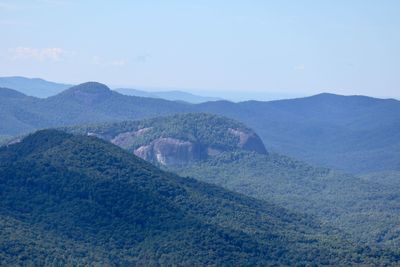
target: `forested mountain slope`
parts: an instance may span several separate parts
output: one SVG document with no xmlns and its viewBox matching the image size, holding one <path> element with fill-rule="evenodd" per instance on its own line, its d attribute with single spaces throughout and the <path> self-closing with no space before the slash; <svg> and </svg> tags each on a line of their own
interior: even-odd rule
<svg viewBox="0 0 400 267">
<path fill-rule="evenodd" d="M 65 128 L 64 130 L 77 134 L 94 135 L 109 141 L 142 158 L 185 176 L 189 176 L 264 200 L 272 200 L 288 208 L 315 216 L 329 224 L 337 226 L 357 241 L 396 247 L 400 245 L 400 233 L 397 228 L 400 220 L 400 190 L 393 175 L 392 184 L 385 179 L 380 182 L 372 177 L 361 178 L 325 168 L 318 168 L 276 153 L 267 153 L 264 145 L 254 132 L 243 124 L 227 118 L 208 114 L 190 113 L 144 120 Z"/>
<path fill-rule="evenodd" d="M 256 133 L 241 123 L 227 118 L 210 114 L 198 113 L 188 113 L 137 121 L 127 121 L 121 122 L 63 128 L 61 129 L 75 134 L 92 135 L 102 138 L 131 152 L 140 157 L 157 165 L 170 166 L 184 166 L 194 162 L 210 158 L 224 152 L 240 150 L 251 151 L 262 154 L 267 154 L 266 148 L 261 140 Z"/>
<path fill-rule="evenodd" d="M 223 102 L 212 102 L 201 104 L 196 107 L 200 110 L 223 115 L 239 120 L 255 130 L 271 150 L 297 158 L 301 159 L 307 162 L 352 172 L 362 173 L 385 170 L 400 170 L 400 101 L 392 99 L 379 99 L 362 96 L 344 96 L 329 94 L 321 94 L 310 97 L 295 99 L 265 102 L 257 101 L 250 101 L 238 103 Z"/>
<path fill-rule="evenodd" d="M 274 205 L 227 191 L 221 188 L 162 171 L 115 146 L 94 137 L 75 136 L 52 130 L 45 130 L 26 137 L 22 142 L 0 148 L 0 192 L 2 200 L 0 204 L 0 261 L 6 265 L 13 264 L 27 265 L 78 264 L 145 265 L 149 266 L 166 265 L 217 265 L 221 266 L 290 265 L 343 265 L 396 264 L 398 257 L 394 252 L 372 251 L 367 248 L 358 248 L 332 235 L 325 234 L 326 229 L 304 216 L 294 214 Z"/>
<path fill-rule="evenodd" d="M 271 151 L 287 155 L 315 164 L 356 173 L 362 173 L 393 170 L 400 170 L 400 101 L 389 99 L 378 99 L 361 96 L 341 96 L 329 94 L 322 94 L 305 98 L 267 102 L 251 101 L 236 103 L 225 101 L 208 102 L 196 105 L 166 100 L 122 95 L 101 84 L 92 82 L 73 87 L 55 96 L 44 99 L 39 99 L 20 95 L 19 97 L 10 96 L 9 89 L 0 89 L 0 117 L 5 122 L 0 125 L 0 136 L 19 135 L 39 128 L 89 123 L 141 119 L 171 114 L 193 112 L 203 112 L 223 115 L 237 120 L 254 129 Z"/>
</svg>

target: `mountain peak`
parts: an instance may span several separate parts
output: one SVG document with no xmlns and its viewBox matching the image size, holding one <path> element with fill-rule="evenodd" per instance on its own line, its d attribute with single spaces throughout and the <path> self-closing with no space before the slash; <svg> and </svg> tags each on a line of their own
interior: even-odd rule
<svg viewBox="0 0 400 267">
<path fill-rule="evenodd" d="M 58 97 L 64 98 L 65 96 L 68 100 L 73 99 L 73 100 L 84 104 L 89 105 L 101 102 L 107 100 L 113 93 L 110 88 L 103 84 L 96 82 L 86 82 L 72 87 L 57 95 L 55 97 L 60 98 Z"/>
<path fill-rule="evenodd" d="M 77 92 L 89 94 L 107 94 L 111 93 L 111 92 L 110 88 L 105 85 L 101 83 L 95 82 L 87 82 L 74 86 L 67 90 L 68 91 L 73 92 Z"/>
</svg>

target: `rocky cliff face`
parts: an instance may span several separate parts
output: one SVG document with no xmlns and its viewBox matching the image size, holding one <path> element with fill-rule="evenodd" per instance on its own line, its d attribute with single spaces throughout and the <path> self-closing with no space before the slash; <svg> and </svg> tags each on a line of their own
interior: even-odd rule
<svg viewBox="0 0 400 267">
<path fill-rule="evenodd" d="M 206 148 L 199 144 L 172 138 L 158 138 L 150 143 L 149 145 L 142 146 L 134 150 L 134 154 L 148 161 L 152 162 L 156 162 L 162 165 L 169 166 L 179 166 L 186 165 L 192 162 L 199 160 L 206 159 L 207 157 Z"/>
<path fill-rule="evenodd" d="M 219 147 L 215 147 L 204 144 L 199 140 L 195 142 L 169 137 L 160 137 L 155 139 L 150 142 L 133 149 L 132 146 L 138 138 L 144 137 L 152 128 L 143 128 L 136 131 L 123 132 L 111 139 L 112 143 L 132 152 L 137 156 L 147 161 L 148 161 L 166 166 L 183 166 L 200 160 L 204 160 L 210 157 L 216 156 L 221 153 L 227 150 Z M 259 137 L 253 132 L 245 132 L 238 129 L 227 128 L 228 133 L 238 138 L 237 139 L 236 149 L 241 149 L 249 151 L 253 151 L 260 154 L 268 154 L 263 143 Z"/>
<path fill-rule="evenodd" d="M 227 118 L 211 114 L 199 113 L 189 113 L 138 121 L 128 121 L 95 126 L 84 129 L 81 127 L 74 133 L 83 133 L 96 136 L 109 141 L 142 158 L 153 163 L 168 166 L 184 166 L 188 164 L 214 157 L 224 152 L 240 150 L 250 151 L 261 154 L 267 154 L 267 151 L 263 143 L 256 133 L 241 123 Z"/>
<path fill-rule="evenodd" d="M 229 128 L 229 132 L 234 135 L 239 137 L 239 140 L 238 147 L 245 150 L 252 151 L 256 152 L 260 154 L 267 154 L 266 148 L 260 138 L 254 132 L 248 133 L 238 130 Z"/>
</svg>

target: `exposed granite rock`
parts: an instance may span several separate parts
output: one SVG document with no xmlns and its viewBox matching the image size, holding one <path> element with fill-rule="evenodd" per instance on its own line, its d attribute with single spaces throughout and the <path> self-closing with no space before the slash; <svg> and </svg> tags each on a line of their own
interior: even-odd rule
<svg viewBox="0 0 400 267">
<path fill-rule="evenodd" d="M 229 128 L 229 132 L 239 137 L 239 140 L 238 147 L 245 150 L 252 151 L 256 152 L 260 154 L 267 154 L 267 151 L 261 139 L 254 132 L 248 133 L 246 133 L 242 131 Z"/>
<path fill-rule="evenodd" d="M 201 144 L 201 140 L 198 142 L 192 142 L 169 137 L 160 137 L 150 142 L 149 144 L 143 145 L 133 150 L 134 154 L 148 161 L 167 166 L 183 166 L 199 160 L 202 160 L 219 155 L 223 150 Z M 227 130 L 231 134 L 238 137 L 237 149 L 242 149 L 256 152 L 262 154 L 268 154 L 261 139 L 253 132 L 246 132 L 231 128 Z M 133 142 L 132 140 L 136 137 L 144 134 L 149 131 L 149 128 L 145 128 L 134 132 L 121 133 L 111 141 L 115 144 L 125 148 L 129 147 Z"/>
<path fill-rule="evenodd" d="M 112 143 L 126 149 L 130 148 L 134 143 L 135 142 L 135 138 L 143 135 L 150 130 L 152 129 L 150 128 L 143 128 L 136 131 L 127 132 L 121 133 L 114 137 L 111 141 L 111 143 Z"/>
<path fill-rule="evenodd" d="M 85 131 L 86 134 L 93 135 L 108 141 L 152 163 L 167 166 L 183 166 L 214 157 L 218 157 L 221 153 L 245 150 L 261 154 L 267 154 L 267 151 L 262 141 L 255 132 L 241 123 L 230 119 L 211 114 L 195 113 L 189 114 L 181 114 L 138 121 L 129 121 L 107 124 L 100 126 L 88 127 Z"/>
<path fill-rule="evenodd" d="M 150 143 L 149 145 L 142 146 L 134 150 L 134 154 L 148 161 L 152 162 L 156 162 L 163 165 L 168 166 L 179 166 L 188 164 L 195 161 L 207 158 L 206 148 L 201 146 L 201 145 L 190 142 L 172 138 L 158 138 Z"/>
</svg>

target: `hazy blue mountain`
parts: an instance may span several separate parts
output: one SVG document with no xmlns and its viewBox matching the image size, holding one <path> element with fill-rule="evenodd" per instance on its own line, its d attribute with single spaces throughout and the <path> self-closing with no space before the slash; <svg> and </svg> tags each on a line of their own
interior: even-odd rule
<svg viewBox="0 0 400 267">
<path fill-rule="evenodd" d="M 0 124 L 0 135 L 5 136 L 25 133 L 37 128 L 110 121 L 133 120 L 177 113 L 204 112 L 222 115 L 235 119 L 254 129 L 271 151 L 288 155 L 315 164 L 356 173 L 391 170 L 400 170 L 400 101 L 389 99 L 379 99 L 361 96 L 341 96 L 329 94 L 322 94 L 311 97 L 268 102 L 254 101 L 235 103 L 224 101 L 218 101 L 194 104 L 158 99 L 122 95 L 101 84 L 92 82 L 75 86 L 55 96 L 44 99 L 11 96 L 6 93 L 0 93 L 0 118 L 4 118 L 5 123 Z"/>
<path fill-rule="evenodd" d="M 26 96 L 13 90 L 4 88 L 0 88 L 0 118 L 4 123 L 0 124 L 0 135 L 4 136 L 17 135 L 30 132 L 34 130 L 49 127 L 77 124 L 135 119 L 158 116 L 166 114 L 181 113 L 191 108 L 189 104 L 180 103 L 159 99 L 135 97 L 123 95 L 111 90 L 106 86 L 98 83 L 88 82 L 68 89 L 57 95 L 43 99 Z"/>
<path fill-rule="evenodd" d="M 215 97 L 211 97 L 201 96 L 186 92 L 182 91 L 175 90 L 171 91 L 166 91 L 150 92 L 136 89 L 118 88 L 119 89 L 114 89 L 118 92 L 125 95 L 144 97 L 159 98 L 174 101 L 182 101 L 195 104 L 211 101 L 217 101 L 222 99 Z"/>
<path fill-rule="evenodd" d="M 144 97 L 155 98 L 159 98 L 154 93 L 146 91 L 136 89 L 126 88 L 118 88 L 113 90 L 124 95 L 133 96 Z"/>
<path fill-rule="evenodd" d="M 400 171 L 383 171 L 381 172 L 375 172 L 362 175 L 361 174 L 361 178 L 374 183 L 395 188 L 400 188 Z"/>
<path fill-rule="evenodd" d="M 29 136 L 19 143 L 0 148 L 0 190 L 2 200 L 0 204 L 0 260 L 3 265 L 43 266 L 66 265 L 111 265 L 170 266 L 177 265 L 210 266 L 323 265 L 379 265 L 398 264 L 399 258 L 396 252 L 373 250 L 367 247 L 359 247 L 327 232 L 332 232 L 305 216 L 297 215 L 277 206 L 225 190 L 215 186 L 165 172 L 111 144 L 94 137 L 74 136 L 52 130 L 44 130 Z"/>
<path fill-rule="evenodd" d="M 400 197 L 399 176 L 393 173 L 369 175 L 361 178 L 324 168 L 318 168 L 276 153 L 267 153 L 263 143 L 252 130 L 242 124 L 227 118 L 207 114 L 193 113 L 144 120 L 67 128 L 66 130 L 75 134 L 94 135 L 115 144 L 144 159 L 175 172 L 224 187 L 263 200 L 271 200 L 285 207 L 315 216 L 326 223 L 335 225 L 358 241 L 395 247 L 400 247 L 400 233 L 397 228 L 400 220 Z"/>
<path fill-rule="evenodd" d="M 47 81 L 39 78 L 29 78 L 17 76 L 11 77 L 0 77 L 0 87 L 9 88 L 16 90 L 26 95 L 35 97 L 44 98 L 55 95 L 72 86 L 68 84 L 64 84 Z"/>
<path fill-rule="evenodd" d="M 362 96 L 344 96 L 329 94 L 321 94 L 311 97 L 267 102 L 253 101 L 242 102 L 237 104 L 225 101 L 204 103 L 195 107 L 199 110 L 224 115 L 243 122 L 256 131 L 271 150 L 288 155 L 316 164 L 352 172 L 364 172 L 386 170 L 400 170 L 400 101 L 392 99 L 379 99 Z"/>
</svg>

